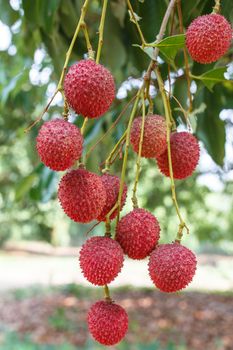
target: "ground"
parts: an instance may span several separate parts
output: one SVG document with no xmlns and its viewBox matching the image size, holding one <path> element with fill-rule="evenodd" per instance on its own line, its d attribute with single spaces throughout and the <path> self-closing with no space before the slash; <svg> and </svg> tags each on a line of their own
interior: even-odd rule
<svg viewBox="0 0 233 350">
<path fill-rule="evenodd" d="M 188 290 L 180 293 L 166 294 L 156 291 L 148 277 L 146 261 L 139 261 L 126 260 L 123 270 L 111 289 L 114 300 L 123 306 L 129 314 L 130 326 L 125 342 L 111 349 L 125 350 L 232 350 L 233 338 L 232 328 L 233 322 L 233 277 L 232 273 L 233 263 L 233 257 L 210 255 L 199 255 L 198 260 L 199 264 L 197 274 Z M 86 350 L 97 350 L 105 348 L 92 341 L 87 331 L 86 320 L 87 311 L 92 303 L 103 297 L 102 288 L 90 288 L 90 284 L 85 281 L 79 269 L 77 259 L 78 249 L 55 252 L 41 255 L 35 251 L 31 254 L 20 251 L 5 251 L 0 253 L 0 317 L 1 321 L 0 330 L 0 350 L 71 350 L 70 345 L 60 348 L 60 344 L 69 343 L 75 346 L 71 349 Z M 25 336 L 29 336 L 30 340 L 25 340 Z M 56 344 L 51 347 L 44 344 Z"/>
</svg>

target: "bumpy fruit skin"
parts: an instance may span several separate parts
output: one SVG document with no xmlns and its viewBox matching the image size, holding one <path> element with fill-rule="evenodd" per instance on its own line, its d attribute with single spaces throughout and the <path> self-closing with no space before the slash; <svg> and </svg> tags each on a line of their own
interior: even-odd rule
<svg viewBox="0 0 233 350">
<path fill-rule="evenodd" d="M 123 265 L 124 256 L 123 255 L 123 251 L 119 244 L 114 240 L 108 237 L 98 236 L 97 237 L 93 237 L 87 240 L 81 249 L 79 258 L 80 266 L 82 270 L 83 274 L 88 281 L 95 285 L 103 286 L 112 282 L 119 273 Z"/>
<path fill-rule="evenodd" d="M 127 254 L 130 258 L 135 259 L 143 259 L 149 255 L 155 247 L 159 239 L 160 233 L 160 227 L 158 222 L 156 218 L 151 213 L 144 209 L 138 208 L 132 211 L 122 218 L 119 222 L 116 229 L 116 239 L 121 246 L 125 254 Z"/>
<path fill-rule="evenodd" d="M 232 37 L 232 29 L 230 23 L 222 15 L 216 14 L 209 14 L 207 15 L 199 16 L 191 23 L 187 30 L 186 35 L 186 45 L 191 56 L 194 60 L 200 63 L 206 64 L 217 61 L 221 57 L 226 53 L 230 46 Z"/>
<path fill-rule="evenodd" d="M 79 129 L 74 125 L 65 120 L 59 119 L 55 119 L 44 123 L 40 129 L 36 141 L 37 141 L 36 146 L 39 156 L 41 160 L 45 165 L 53 170 L 58 171 L 62 171 L 67 169 L 71 167 L 74 163 L 77 160 L 81 157 L 83 145 L 83 138 L 81 134 Z"/>
<path fill-rule="evenodd" d="M 200 154 L 200 150 L 198 142 L 196 138 L 191 134 L 187 132 L 175 132 L 171 134 L 170 144 L 171 146 L 171 157 L 172 161 L 173 175 L 175 179 L 182 179 L 186 178 L 192 174 L 196 167 L 198 163 Z M 160 170 L 163 174 L 169 177 L 169 172 L 168 153 L 167 148 L 164 153 L 157 158 L 157 163 Z"/>
<path fill-rule="evenodd" d="M 157 158 L 160 154 L 164 152 L 166 148 L 166 125 L 165 120 L 162 116 L 158 115 L 148 115 L 145 119 L 143 140 L 141 156 L 147 158 Z M 137 117 L 134 121 L 131 130 L 130 139 L 133 149 L 137 154 L 139 151 L 139 145 L 141 129 L 142 121 L 142 117 Z"/>
<path fill-rule="evenodd" d="M 121 306 L 110 301 L 98 301 L 90 308 L 87 319 L 88 325 L 89 330 L 95 340 L 101 344 L 109 346 L 110 345 L 114 345 L 120 342 L 124 337 L 128 329 L 128 316 L 125 310 Z"/>
<path fill-rule="evenodd" d="M 82 169 L 77 169 L 69 172 L 63 176 L 60 182 L 58 192 L 58 197 L 60 201 L 62 207 L 65 212 L 70 218 L 76 222 L 82 223 L 86 223 L 91 221 L 95 219 L 99 215 L 103 208 L 105 204 L 106 200 L 106 192 L 102 182 L 100 176 L 86 170 Z"/>
<path fill-rule="evenodd" d="M 95 118 L 100 116 L 108 110 L 115 96 L 115 87 L 114 80 L 108 69 L 92 60 L 88 59 L 89 60 L 82 60 L 71 66 L 65 77 L 64 84 L 64 92 L 69 105 L 73 108 L 75 112 L 89 118 Z"/>
<path fill-rule="evenodd" d="M 119 177 L 114 175 L 105 174 L 101 176 L 102 181 L 107 194 L 107 197 L 105 205 L 102 211 L 96 220 L 101 221 L 106 221 L 106 216 L 112 208 L 113 208 L 117 201 L 120 187 L 120 179 Z M 127 195 L 127 188 L 126 184 L 124 184 L 122 196 L 121 201 L 121 209 L 122 209 L 125 203 Z M 117 213 L 117 209 L 111 214 L 110 219 L 112 220 L 116 217 Z"/>
<path fill-rule="evenodd" d="M 186 287 L 192 280 L 196 270 L 196 265 L 197 263 L 196 258 L 192 251 L 178 243 L 174 243 L 170 244 L 163 244 L 158 246 L 151 254 L 148 266 L 149 268 L 149 274 L 153 282 L 157 288 L 164 292 L 175 292 L 180 290 Z"/>
</svg>

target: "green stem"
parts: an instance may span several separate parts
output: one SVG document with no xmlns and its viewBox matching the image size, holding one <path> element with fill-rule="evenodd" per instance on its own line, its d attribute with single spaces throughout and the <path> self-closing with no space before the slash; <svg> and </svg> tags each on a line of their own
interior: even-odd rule
<svg viewBox="0 0 233 350">
<path fill-rule="evenodd" d="M 90 40 L 88 32 L 86 23 L 84 21 L 81 25 L 81 27 L 83 31 L 85 39 L 88 52 L 89 59 L 94 59 L 94 53 Z"/>
<path fill-rule="evenodd" d="M 109 168 L 111 164 L 111 161 L 116 151 L 120 145 L 124 140 L 126 137 L 126 130 L 121 137 L 115 145 L 114 148 L 113 148 L 105 162 L 105 167 L 102 172 L 104 173 L 109 171 Z"/>
<path fill-rule="evenodd" d="M 104 0 L 103 5 L 101 17 L 99 28 L 99 38 L 97 52 L 96 59 L 96 63 L 99 63 L 101 52 L 103 44 L 103 38 L 104 26 L 106 14 L 107 4 L 108 4 L 108 0 Z"/>
<path fill-rule="evenodd" d="M 220 12 L 221 4 L 221 0 L 215 0 L 215 7 L 214 5 L 212 13 L 216 13 L 216 14 Z"/>
<path fill-rule="evenodd" d="M 190 70 L 189 66 L 187 50 L 185 46 L 183 49 L 185 66 L 185 72 L 187 83 L 188 92 L 189 106 L 189 112 L 193 111 L 192 110 L 192 96 L 190 88 L 191 88 Z M 180 33 L 182 34 L 184 33 L 183 20 L 181 5 L 181 0 L 177 0 L 177 8 L 179 21 Z"/>
<path fill-rule="evenodd" d="M 185 227 L 188 233 L 190 231 L 189 230 L 181 215 L 179 207 L 176 196 L 176 192 L 172 165 L 171 151 L 170 138 L 172 124 L 171 122 L 171 118 L 170 113 L 171 115 L 170 103 L 167 97 L 163 82 L 158 66 L 155 66 L 155 71 L 159 87 L 160 92 L 162 97 L 165 113 L 166 120 L 167 140 L 168 160 L 169 166 L 169 170 L 171 185 L 172 198 L 176 211 L 178 217 L 180 222 L 176 240 L 180 242 L 183 234 L 183 230 Z"/>
<path fill-rule="evenodd" d="M 88 117 L 85 117 L 81 128 L 81 133 L 83 136 L 85 129 L 85 128 L 87 124 L 88 120 Z"/>
<path fill-rule="evenodd" d="M 128 152 L 130 143 L 130 134 L 131 128 L 136 112 L 138 106 L 139 100 L 141 94 L 144 89 L 144 83 L 142 87 L 138 92 L 134 103 L 126 131 L 126 141 L 124 155 L 122 168 L 121 175 L 120 187 L 119 192 L 117 206 L 118 210 L 117 219 L 117 223 L 119 222 L 120 212 L 121 202 L 123 191 L 125 180 L 126 167 L 127 167 Z"/>
<path fill-rule="evenodd" d="M 139 146 L 136 164 L 136 172 L 134 184 L 133 189 L 132 201 L 133 205 L 134 208 L 138 208 L 137 192 L 137 188 L 139 180 L 139 178 L 141 167 L 141 156 L 143 141 L 144 134 L 145 120 L 145 104 L 144 95 L 142 92 L 142 121 L 140 135 Z"/>
<path fill-rule="evenodd" d="M 107 301 L 111 301 L 110 293 L 109 289 L 107 285 L 104 285 L 103 289 L 104 287 L 104 294 L 105 298 Z"/>
<path fill-rule="evenodd" d="M 59 81 L 57 89 L 59 92 L 62 88 L 63 90 L 63 83 L 65 74 L 69 61 L 74 45 L 84 20 L 86 13 L 88 5 L 88 4 L 90 0 L 85 0 L 85 1 L 81 9 L 81 15 L 78 22 L 75 32 L 68 50 L 66 54 L 66 58 L 65 61 Z"/>
<path fill-rule="evenodd" d="M 137 28 L 138 33 L 140 37 L 142 43 L 142 47 L 144 47 L 146 44 L 146 40 L 145 42 L 144 36 L 138 23 L 138 21 L 135 16 L 135 14 L 133 10 L 132 6 L 130 2 L 130 0 L 127 0 L 127 4 L 129 9 L 129 11 L 134 22 Z"/>
</svg>

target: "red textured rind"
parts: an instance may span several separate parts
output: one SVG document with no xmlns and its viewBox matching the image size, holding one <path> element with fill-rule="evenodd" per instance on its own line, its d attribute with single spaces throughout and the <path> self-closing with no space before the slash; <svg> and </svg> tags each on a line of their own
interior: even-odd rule
<svg viewBox="0 0 233 350">
<path fill-rule="evenodd" d="M 144 209 L 138 209 L 135 209 L 122 218 L 119 222 L 116 229 L 116 239 L 121 246 L 125 254 L 127 254 L 130 258 L 135 259 L 143 259 L 150 254 L 157 244 L 159 239 L 160 233 L 160 227 L 158 222 L 156 218 L 151 213 Z"/>
<path fill-rule="evenodd" d="M 90 222 L 95 219 L 99 215 L 103 208 L 105 204 L 106 200 L 106 192 L 103 185 L 101 178 L 97 175 L 93 173 L 83 169 L 77 169 L 69 172 L 64 176 L 62 178 L 59 185 L 58 196 L 62 207 L 66 214 L 73 220 L 77 222 L 84 223 Z"/>
<path fill-rule="evenodd" d="M 73 108 L 75 112 L 89 118 L 96 118 L 107 112 L 115 96 L 115 87 L 114 80 L 109 70 L 100 64 L 95 63 L 95 61 L 89 59 L 87 60 L 82 60 L 71 66 L 65 77 L 64 84 L 64 92 L 69 105 Z"/>
<path fill-rule="evenodd" d="M 101 344 L 109 346 L 110 345 L 114 345 L 120 342 L 124 337 L 127 332 L 128 328 L 128 316 L 125 310 L 119 305 L 112 302 L 106 301 L 98 301 L 90 308 L 87 319 L 88 325 L 89 330 L 95 340 Z"/>
<path fill-rule="evenodd" d="M 107 197 L 105 205 L 101 213 L 96 220 L 101 221 L 106 221 L 106 216 L 116 203 L 118 198 L 120 186 L 120 179 L 119 177 L 114 175 L 104 174 L 101 178 L 105 189 L 107 194 Z M 122 196 L 121 201 L 121 209 L 122 209 L 125 203 L 127 195 L 127 188 L 126 184 L 124 184 Z M 116 216 L 118 211 L 117 209 L 111 214 L 110 219 L 113 220 Z"/>
<path fill-rule="evenodd" d="M 143 141 L 142 148 L 141 156 L 147 158 L 156 158 L 165 151 L 166 147 L 166 125 L 165 120 L 162 116 L 158 115 L 148 115 L 145 120 Z M 142 117 L 137 117 L 134 121 L 132 125 L 130 137 L 130 141 L 134 151 L 137 153 L 139 152 L 139 145 L 141 129 L 142 121 Z"/>
<path fill-rule="evenodd" d="M 148 266 L 149 268 L 149 274 L 153 282 L 157 288 L 164 292 L 175 292 L 180 290 L 186 287 L 192 280 L 195 274 L 197 261 L 195 256 L 192 251 L 178 243 L 173 243 L 171 244 L 163 244 L 158 246 L 151 254 Z"/>
<path fill-rule="evenodd" d="M 81 134 L 79 129 L 74 125 L 65 120 L 59 119 L 55 119 L 44 123 L 40 129 L 36 141 L 37 141 L 36 146 L 39 156 L 41 160 L 45 165 L 53 170 L 58 171 L 62 171 L 67 169 L 71 167 L 74 163 L 77 160 L 81 157 L 83 145 L 83 138 Z"/>
<path fill-rule="evenodd" d="M 114 280 L 121 270 L 123 263 L 124 258 L 122 249 L 118 243 L 114 240 L 110 238 L 106 237 L 92 237 L 85 242 L 81 249 L 79 258 L 80 266 L 82 270 L 83 274 L 88 281 L 95 285 L 102 286 L 108 284 Z"/>
<path fill-rule="evenodd" d="M 206 64 L 217 61 L 221 57 L 226 53 L 230 46 L 232 37 L 232 29 L 230 24 L 223 15 L 215 14 L 209 14 L 207 15 L 199 16 L 191 23 L 187 30 L 186 35 L 186 45 L 191 56 L 194 60 L 200 63 Z"/>
<path fill-rule="evenodd" d="M 171 153 L 173 173 L 173 177 L 176 179 L 182 179 L 186 178 L 192 174 L 196 167 L 198 163 L 200 154 L 200 150 L 198 142 L 196 138 L 191 134 L 187 132 L 175 132 L 171 134 L 170 144 L 171 146 Z M 168 154 L 167 149 L 164 153 L 157 158 L 157 163 L 160 170 L 163 174 L 169 177 L 169 171 Z"/>
</svg>

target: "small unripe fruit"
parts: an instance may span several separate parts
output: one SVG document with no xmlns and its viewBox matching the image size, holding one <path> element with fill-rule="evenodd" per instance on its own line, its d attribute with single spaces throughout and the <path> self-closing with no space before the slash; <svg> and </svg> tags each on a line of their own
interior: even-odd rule
<svg viewBox="0 0 233 350">
<path fill-rule="evenodd" d="M 232 29 L 230 24 L 223 15 L 215 14 L 207 14 L 209 15 L 198 16 L 190 25 L 186 33 L 186 44 L 189 52 L 192 58 L 196 61 L 200 63 L 206 64 L 217 61 L 221 57 L 226 53 L 230 46 L 232 37 Z"/>
<path fill-rule="evenodd" d="M 98 301 L 90 308 L 87 319 L 88 325 L 89 330 L 95 340 L 101 344 L 109 346 L 110 345 L 114 345 L 120 342 L 124 337 L 128 329 L 128 316 L 125 310 L 119 305 L 111 301 Z"/>
<path fill-rule="evenodd" d="M 143 139 L 141 156 L 147 158 L 156 158 L 165 151 L 166 147 L 166 125 L 165 120 L 162 116 L 158 115 L 148 115 L 145 119 Z M 140 138 L 142 123 L 142 117 L 137 117 L 133 122 L 131 130 L 130 139 L 133 149 L 137 154 L 139 151 L 139 146 Z"/>
<path fill-rule="evenodd" d="M 156 217 L 146 210 L 145 209 L 137 208 L 132 211 L 122 218 L 119 222 L 116 229 L 116 239 L 121 246 L 125 254 L 127 254 L 130 258 L 135 259 L 143 259 L 149 255 L 155 247 L 159 239 L 160 231 L 160 227 Z"/>
<path fill-rule="evenodd" d="M 119 192 L 120 186 L 120 179 L 119 177 L 114 175 L 105 174 L 101 176 L 102 181 L 107 194 L 107 197 L 105 205 L 102 211 L 96 220 L 101 221 L 106 221 L 106 216 L 114 206 L 116 203 L 118 199 Z M 122 196 L 121 201 L 121 210 L 124 205 L 126 200 L 127 192 L 127 188 L 126 184 L 124 184 Z M 117 208 L 110 216 L 110 220 L 112 220 L 116 217 L 118 210 Z"/>
<path fill-rule="evenodd" d="M 65 170 L 69 168 L 81 157 L 83 144 L 83 138 L 81 134 L 79 129 L 73 124 L 61 119 L 55 119 L 44 123 L 40 129 L 37 137 L 37 141 L 36 146 L 39 156 L 41 160 L 45 165 L 53 170 L 57 171 L 61 171 Z"/>
<path fill-rule="evenodd" d="M 114 280 L 121 270 L 123 263 L 124 258 L 122 249 L 118 243 L 114 240 L 108 237 L 101 237 L 93 237 L 87 240 L 81 249 L 79 258 L 80 264 L 83 274 L 88 281 L 95 285 L 102 286 L 108 284 Z"/>
<path fill-rule="evenodd" d="M 170 140 L 173 177 L 176 179 L 182 179 L 186 178 L 192 174 L 196 167 L 198 163 L 200 154 L 200 150 L 198 142 L 196 138 L 191 134 L 187 132 L 175 132 L 171 134 Z M 163 174 L 169 177 L 170 175 L 169 170 L 168 153 L 167 149 L 164 153 L 157 158 L 157 163 L 160 170 Z"/>
<path fill-rule="evenodd" d="M 77 114 L 81 114 L 85 117 L 92 118 L 98 117 L 107 112 L 115 96 L 115 87 L 114 80 L 109 70 L 100 64 L 98 64 L 93 60 L 89 59 L 87 60 L 82 60 L 71 66 L 65 77 L 64 84 L 64 92 L 69 105 L 72 107 Z"/>
<path fill-rule="evenodd" d="M 105 204 L 106 198 L 106 192 L 102 182 L 100 176 L 97 175 L 84 169 L 78 169 L 69 172 L 65 175 L 62 178 L 59 185 L 58 196 L 62 207 L 66 214 L 73 220 L 77 222 L 84 223 L 90 222 L 95 219 L 99 215 L 103 208 Z"/>
<path fill-rule="evenodd" d="M 158 246 L 151 254 L 148 266 L 149 270 L 150 277 L 157 288 L 164 292 L 175 292 L 180 290 L 186 287 L 192 280 L 196 270 L 196 258 L 192 251 L 178 243 L 173 243 L 171 244 L 163 244 Z"/>
</svg>

